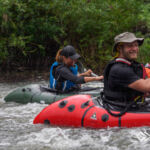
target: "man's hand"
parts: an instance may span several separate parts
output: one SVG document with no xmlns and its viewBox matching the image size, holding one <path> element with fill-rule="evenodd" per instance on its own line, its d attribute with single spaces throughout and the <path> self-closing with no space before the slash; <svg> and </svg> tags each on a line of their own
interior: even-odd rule
<svg viewBox="0 0 150 150">
<path fill-rule="evenodd" d="M 102 74 L 101 76 L 99 76 L 95 77 L 97 81 L 99 81 L 105 78 L 104 77 Z"/>
</svg>

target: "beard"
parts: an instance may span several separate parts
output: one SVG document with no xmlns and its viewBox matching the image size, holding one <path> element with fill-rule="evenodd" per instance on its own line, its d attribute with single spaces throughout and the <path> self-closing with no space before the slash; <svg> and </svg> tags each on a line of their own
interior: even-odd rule
<svg viewBox="0 0 150 150">
<path fill-rule="evenodd" d="M 123 57 L 127 59 L 133 61 L 131 60 L 136 60 L 138 56 L 138 52 L 136 51 L 128 51 L 122 50 L 122 53 Z"/>
</svg>

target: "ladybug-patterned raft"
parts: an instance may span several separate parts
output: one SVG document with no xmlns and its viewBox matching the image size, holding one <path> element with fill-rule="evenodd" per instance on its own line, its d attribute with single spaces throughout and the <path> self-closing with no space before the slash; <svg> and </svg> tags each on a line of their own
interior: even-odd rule
<svg viewBox="0 0 150 150">
<path fill-rule="evenodd" d="M 123 116 L 119 117 L 115 117 L 110 115 L 102 106 L 98 104 L 96 100 L 89 95 L 74 95 L 76 96 L 71 96 L 51 104 L 42 110 L 35 118 L 33 122 L 35 124 L 45 124 L 43 123 L 49 124 L 53 126 L 77 127 L 95 128 L 99 128 L 116 127 L 135 127 L 146 126 L 150 126 L 150 112 L 128 112 L 123 115 Z M 112 111 L 114 112 L 112 113 L 120 113 L 118 112 Z"/>
</svg>

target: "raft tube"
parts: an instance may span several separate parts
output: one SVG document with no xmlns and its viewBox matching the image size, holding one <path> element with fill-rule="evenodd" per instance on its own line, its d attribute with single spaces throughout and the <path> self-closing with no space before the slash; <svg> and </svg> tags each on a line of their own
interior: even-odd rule
<svg viewBox="0 0 150 150">
<path fill-rule="evenodd" d="M 33 122 L 35 124 L 49 124 L 52 126 L 78 127 L 93 128 L 97 129 L 111 127 L 129 127 L 127 128 L 133 127 L 150 126 L 150 112 L 128 112 L 124 114 L 124 115 L 120 117 L 116 117 L 112 116 L 105 110 L 101 104 L 89 95 L 74 95 L 76 96 L 71 96 L 63 99 L 48 106 L 41 111 L 35 118 Z M 120 112 L 114 111 L 112 112 L 114 113 L 118 113 Z"/>
<path fill-rule="evenodd" d="M 85 87 L 80 90 L 81 91 L 77 91 L 66 93 L 57 93 L 57 91 L 56 91 L 45 86 L 44 86 L 37 84 L 32 84 L 22 87 L 20 87 L 8 94 L 4 99 L 7 102 L 11 102 L 24 103 L 22 104 L 29 103 L 35 103 L 33 102 L 41 103 L 50 104 L 54 102 L 69 96 L 77 94 L 89 94 L 93 96 L 98 96 L 100 92 L 100 88 Z"/>
</svg>

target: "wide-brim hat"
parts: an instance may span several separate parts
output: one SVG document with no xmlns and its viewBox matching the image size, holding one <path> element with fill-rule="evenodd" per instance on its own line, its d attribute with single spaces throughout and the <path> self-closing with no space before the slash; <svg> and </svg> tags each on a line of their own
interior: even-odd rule
<svg viewBox="0 0 150 150">
<path fill-rule="evenodd" d="M 114 44 L 112 52 L 118 51 L 117 50 L 117 45 L 120 43 L 131 43 L 135 41 L 137 41 L 140 47 L 143 43 L 144 42 L 144 38 L 137 38 L 133 33 L 129 32 L 125 32 L 123 33 L 122 33 L 116 36 L 114 39 L 115 44 Z"/>
</svg>

